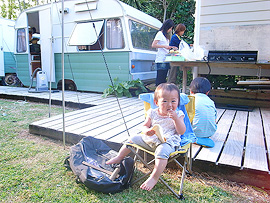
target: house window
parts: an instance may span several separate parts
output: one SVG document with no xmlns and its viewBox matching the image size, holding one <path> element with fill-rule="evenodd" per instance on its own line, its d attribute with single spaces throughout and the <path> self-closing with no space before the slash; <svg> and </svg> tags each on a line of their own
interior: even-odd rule
<svg viewBox="0 0 270 203">
<path fill-rule="evenodd" d="M 110 49 L 119 49 L 124 48 L 125 44 L 124 43 L 123 30 L 122 26 L 121 21 L 120 19 L 108 19 L 107 22 L 107 41 L 107 48 Z"/>
<path fill-rule="evenodd" d="M 129 20 L 129 26 L 131 34 L 132 42 L 134 48 L 148 50 L 154 50 L 156 49 L 152 48 L 152 43 L 156 34 L 159 31 L 156 29 L 143 24 L 137 22 L 132 20 Z"/>
<path fill-rule="evenodd" d="M 18 29 L 17 32 L 17 48 L 16 46 L 17 53 L 21 53 L 26 52 L 26 33 L 24 28 L 20 29 Z"/>
<path fill-rule="evenodd" d="M 77 23 L 70 38 L 69 43 L 70 46 L 77 46 L 78 50 L 80 51 L 99 50 L 103 49 L 104 47 L 104 21 L 94 21 L 96 22 L 91 22 Z"/>
</svg>

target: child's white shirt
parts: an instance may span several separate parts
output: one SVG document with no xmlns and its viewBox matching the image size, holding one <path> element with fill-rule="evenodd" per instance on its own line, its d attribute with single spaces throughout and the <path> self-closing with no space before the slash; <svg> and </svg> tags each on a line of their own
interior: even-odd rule
<svg viewBox="0 0 270 203">
<path fill-rule="evenodd" d="M 149 109 L 147 113 L 147 116 L 149 116 L 152 122 L 152 126 L 155 126 L 153 125 L 157 124 L 161 126 L 163 130 L 163 134 L 166 139 L 166 142 L 172 146 L 179 146 L 180 144 L 181 139 L 181 135 L 178 134 L 175 128 L 175 126 L 172 118 L 170 118 L 167 116 L 161 116 L 158 112 L 158 108 L 154 109 Z M 160 144 L 161 143 L 157 136 L 156 135 L 150 136 L 144 135 L 143 133 L 142 138 L 146 144 L 147 143 L 149 146 L 154 147 Z M 178 117 L 184 116 L 184 114 L 182 110 L 177 110 L 176 112 Z"/>
</svg>

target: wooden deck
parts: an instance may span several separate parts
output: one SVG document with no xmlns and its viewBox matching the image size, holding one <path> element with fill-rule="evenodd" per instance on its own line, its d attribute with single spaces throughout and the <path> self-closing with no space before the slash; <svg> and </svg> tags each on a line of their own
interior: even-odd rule
<svg viewBox="0 0 270 203">
<path fill-rule="evenodd" d="M 203 148 L 193 143 L 192 153 L 194 164 L 197 160 L 207 163 L 212 163 L 219 166 L 225 165 L 234 167 L 240 170 L 247 169 L 262 172 L 269 177 L 270 169 L 270 108 L 255 108 L 252 112 L 223 109 L 218 109 L 218 125 L 217 132 L 212 137 L 215 143 L 215 148 Z M 116 148 L 120 147 L 122 143 L 126 141 L 130 135 L 140 132 L 140 127 L 144 119 L 143 102 L 136 98 L 119 98 L 124 120 L 122 116 L 116 98 L 112 97 L 102 99 L 101 94 L 91 93 L 71 92 L 67 91 L 65 94 L 65 101 L 73 103 L 78 103 L 78 98 L 81 103 L 93 106 L 75 111 L 66 114 L 65 121 L 66 141 L 76 144 L 83 136 L 92 136 L 106 141 Z M 53 117 L 31 123 L 29 126 L 29 131 L 34 134 L 38 134 L 58 139 L 62 139 L 63 129 L 63 119 L 61 114 Z M 17 88 L 0 86 L 0 91 L 1 95 L 18 97 L 48 99 L 50 94 L 46 93 L 28 93 L 28 88 Z M 61 92 L 52 93 L 52 100 L 61 101 Z"/>
<path fill-rule="evenodd" d="M 255 108 L 252 112 L 231 110 L 218 109 L 218 125 L 217 132 L 212 137 L 215 143 L 215 148 L 204 148 L 194 145 L 193 150 L 193 158 L 196 160 L 202 160 L 212 162 L 216 164 L 223 164 L 237 167 L 241 169 L 245 168 L 268 172 L 269 174 L 269 169 L 270 135 L 270 108 Z"/>
</svg>

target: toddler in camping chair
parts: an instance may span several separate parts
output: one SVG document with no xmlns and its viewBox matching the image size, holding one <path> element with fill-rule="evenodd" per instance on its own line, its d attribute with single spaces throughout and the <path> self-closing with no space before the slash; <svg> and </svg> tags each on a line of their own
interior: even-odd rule
<svg viewBox="0 0 270 203">
<path fill-rule="evenodd" d="M 170 154 L 180 147 L 181 135 L 185 133 L 186 129 L 184 122 L 184 114 L 182 110 L 178 110 L 177 108 L 180 102 L 180 93 L 178 88 L 175 84 L 161 83 L 156 89 L 154 95 L 154 103 L 159 107 L 155 109 L 149 109 L 146 119 L 143 124 L 142 134 L 138 135 L 132 136 L 129 142 L 136 144 L 150 151 L 155 152 L 155 164 L 154 169 L 149 177 L 139 188 L 149 191 L 155 186 L 159 178 L 166 166 L 169 158 Z M 113 158 L 106 162 L 106 164 L 114 164 L 119 163 L 130 153 L 130 149 L 123 145 L 119 152 L 117 156 Z"/>
</svg>

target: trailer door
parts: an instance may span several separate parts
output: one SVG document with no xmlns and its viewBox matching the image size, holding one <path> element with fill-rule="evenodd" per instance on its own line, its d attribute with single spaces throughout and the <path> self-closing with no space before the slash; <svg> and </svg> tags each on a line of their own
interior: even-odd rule
<svg viewBox="0 0 270 203">
<path fill-rule="evenodd" d="M 2 26 L 0 23 L 0 76 L 5 76 L 4 69 L 4 52 L 3 47 L 4 49 L 3 44 L 3 33 Z"/>
<path fill-rule="evenodd" d="M 51 15 L 51 10 L 50 8 L 48 9 L 39 11 L 39 16 L 40 34 L 41 54 L 41 58 L 42 70 L 46 72 L 48 80 L 49 82 L 51 77 L 51 82 L 55 82 L 55 70 L 54 55 L 52 37 Z"/>
</svg>

